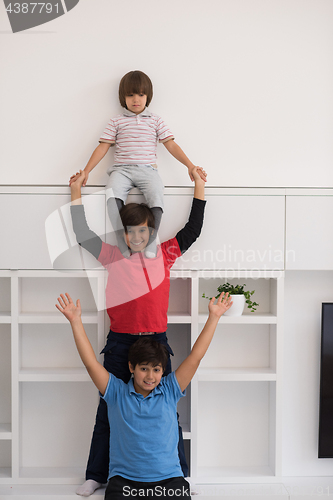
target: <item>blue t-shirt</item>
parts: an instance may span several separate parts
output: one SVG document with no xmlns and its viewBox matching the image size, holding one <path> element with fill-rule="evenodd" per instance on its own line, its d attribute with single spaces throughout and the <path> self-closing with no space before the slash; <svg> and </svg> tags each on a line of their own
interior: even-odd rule
<svg viewBox="0 0 333 500">
<path fill-rule="evenodd" d="M 160 384 L 145 398 L 135 391 L 132 378 L 127 385 L 121 380 L 110 374 L 108 384 L 103 398 L 108 406 L 108 416 L 110 424 L 110 454 L 109 479 L 116 475 L 135 481 L 152 482 L 175 477 L 183 476 L 179 461 L 178 450 L 178 444 L 179 436 L 177 416 L 177 401 L 185 395 L 185 390 L 182 394 L 174 371 L 167 376 L 162 378 Z"/>
</svg>

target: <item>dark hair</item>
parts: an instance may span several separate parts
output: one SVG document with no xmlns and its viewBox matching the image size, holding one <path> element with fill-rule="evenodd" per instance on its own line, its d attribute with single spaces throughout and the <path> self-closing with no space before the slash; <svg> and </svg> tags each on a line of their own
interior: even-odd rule
<svg viewBox="0 0 333 500">
<path fill-rule="evenodd" d="M 146 336 L 145 337 L 141 337 L 135 342 L 131 346 L 129 350 L 128 356 L 128 360 L 134 368 L 138 364 L 146 363 L 150 363 L 154 366 L 161 365 L 164 372 L 165 371 L 169 358 L 167 348 L 163 345 L 156 341 Z"/>
<path fill-rule="evenodd" d="M 133 94 L 138 94 L 143 93 L 147 95 L 147 99 L 146 106 L 148 107 L 152 99 L 153 95 L 153 88 L 152 83 L 149 77 L 144 73 L 140 71 L 136 70 L 128 73 L 123 76 L 120 82 L 119 87 L 119 97 L 120 103 L 122 107 L 126 108 L 126 96 Z"/>
<path fill-rule="evenodd" d="M 126 234 L 128 231 L 128 227 L 141 225 L 147 222 L 148 228 L 155 228 L 155 219 L 153 213 L 147 204 L 141 203 L 143 204 L 130 203 L 123 206 L 120 211 L 120 215 Z"/>
</svg>

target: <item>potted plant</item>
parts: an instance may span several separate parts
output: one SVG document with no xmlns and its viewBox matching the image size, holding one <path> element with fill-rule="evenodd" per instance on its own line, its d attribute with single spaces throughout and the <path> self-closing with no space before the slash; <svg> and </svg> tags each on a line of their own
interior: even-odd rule
<svg viewBox="0 0 333 500">
<path fill-rule="evenodd" d="M 223 314 L 225 315 L 234 316 L 238 316 L 242 315 L 246 303 L 251 312 L 254 312 L 259 304 L 251 300 L 251 296 L 256 292 L 243 290 L 246 285 L 238 285 L 234 286 L 227 282 L 221 285 L 217 289 L 218 293 L 215 298 L 218 298 L 222 292 L 226 293 L 228 292 L 232 299 L 233 303 L 230 309 Z M 202 297 L 211 300 L 212 297 L 208 297 L 203 293 Z"/>
</svg>

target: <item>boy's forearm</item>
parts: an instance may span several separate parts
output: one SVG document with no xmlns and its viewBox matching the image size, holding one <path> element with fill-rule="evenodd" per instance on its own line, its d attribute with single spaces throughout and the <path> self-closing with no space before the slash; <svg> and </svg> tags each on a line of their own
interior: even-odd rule
<svg viewBox="0 0 333 500">
<path fill-rule="evenodd" d="M 190 354 L 193 359 L 199 364 L 202 359 L 206 353 L 214 335 L 216 327 L 218 323 L 219 319 L 218 317 L 210 314 L 202 331 L 194 344 Z"/>
<path fill-rule="evenodd" d="M 82 204 L 81 195 L 81 186 L 74 183 L 71 186 L 71 204 L 74 205 Z"/>
<path fill-rule="evenodd" d="M 100 143 L 96 148 L 92 154 L 85 168 L 84 167 L 84 171 L 88 174 L 92 171 L 103 158 L 107 152 L 110 146 L 110 144 L 104 143 Z"/>
<path fill-rule="evenodd" d="M 99 363 L 92 347 L 84 329 L 81 319 L 71 322 L 72 329 L 76 346 L 82 361 L 91 379 L 102 395 L 104 395 L 107 385 L 109 378 L 109 374 L 105 368 Z"/>
<path fill-rule="evenodd" d="M 204 200 L 205 198 L 205 182 L 200 178 L 196 178 L 195 181 L 194 194 L 194 198 L 201 199 L 199 200 Z"/>
<path fill-rule="evenodd" d="M 81 359 L 83 363 L 89 372 L 89 368 L 94 364 L 98 362 L 96 356 L 88 338 L 84 329 L 81 319 L 77 319 L 76 321 L 71 322 L 71 326 L 76 346 Z"/>
<path fill-rule="evenodd" d="M 189 169 L 191 169 L 195 167 L 194 165 L 189 159 L 180 147 L 174 140 L 170 140 L 165 143 L 164 144 L 170 153 L 175 158 Z"/>
</svg>

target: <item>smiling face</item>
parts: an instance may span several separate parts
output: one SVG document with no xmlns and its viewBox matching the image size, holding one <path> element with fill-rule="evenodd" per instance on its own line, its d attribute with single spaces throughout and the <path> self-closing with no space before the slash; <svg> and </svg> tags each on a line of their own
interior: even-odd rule
<svg viewBox="0 0 333 500">
<path fill-rule="evenodd" d="M 163 373 L 163 369 L 161 364 L 155 365 L 154 367 L 152 363 L 143 363 L 137 364 L 134 369 L 130 362 L 129 367 L 130 371 L 134 376 L 134 387 L 136 392 L 143 395 L 145 397 L 160 383 Z"/>
<path fill-rule="evenodd" d="M 136 114 L 140 113 L 145 109 L 147 101 L 147 95 L 143 93 L 138 94 L 134 93 L 125 96 L 126 106 L 128 110 Z"/>
<path fill-rule="evenodd" d="M 142 252 L 146 247 L 148 243 L 150 235 L 150 231 L 148 226 L 147 221 L 141 225 L 135 226 L 131 226 L 127 227 L 127 231 L 124 234 L 124 238 L 127 245 L 131 250 L 133 252 Z"/>
</svg>

